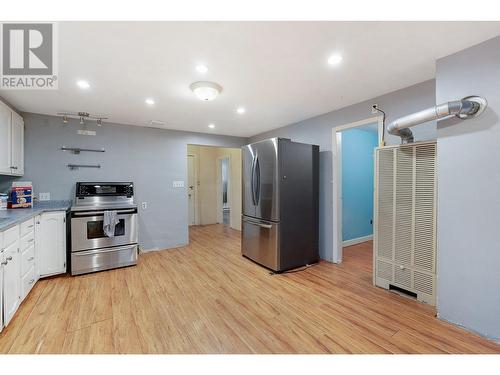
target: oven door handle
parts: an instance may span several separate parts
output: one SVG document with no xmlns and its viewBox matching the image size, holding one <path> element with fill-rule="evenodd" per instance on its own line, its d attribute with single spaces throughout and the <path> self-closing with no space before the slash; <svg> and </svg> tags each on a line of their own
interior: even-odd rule
<svg viewBox="0 0 500 375">
<path fill-rule="evenodd" d="M 107 249 L 102 249 L 88 250 L 76 252 L 73 252 L 72 255 L 79 256 L 85 256 L 93 254 L 115 252 L 123 250 L 132 249 L 137 244 L 131 244 L 133 245 L 128 245 L 115 247 Z"/>
<path fill-rule="evenodd" d="M 73 212 L 73 216 L 91 216 L 104 215 L 104 211 L 92 211 L 88 212 Z M 123 214 L 136 213 L 136 211 L 135 209 L 132 209 L 128 210 L 118 210 L 116 211 L 118 215 Z"/>
</svg>

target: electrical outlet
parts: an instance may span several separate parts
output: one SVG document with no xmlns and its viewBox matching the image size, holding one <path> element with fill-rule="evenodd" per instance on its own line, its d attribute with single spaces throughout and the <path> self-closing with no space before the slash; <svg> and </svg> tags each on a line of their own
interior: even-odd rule
<svg viewBox="0 0 500 375">
<path fill-rule="evenodd" d="M 373 103 L 371 112 L 372 114 L 376 114 L 378 113 L 377 108 L 378 110 L 378 104 L 374 104 Z"/>
<path fill-rule="evenodd" d="M 184 186 L 184 181 L 180 180 L 178 181 L 173 181 L 172 187 L 173 186 L 175 188 L 183 188 Z"/>
<path fill-rule="evenodd" d="M 96 131 L 86 130 L 79 129 L 78 131 L 77 129 L 77 134 L 82 135 L 90 136 L 94 136 L 96 135 Z"/>
<path fill-rule="evenodd" d="M 141 205 L 142 209 L 145 209 L 143 210 L 147 209 L 147 202 L 142 202 Z"/>
<path fill-rule="evenodd" d="M 47 201 L 51 199 L 50 196 L 50 192 L 46 192 L 42 193 L 39 193 L 39 200 L 42 201 Z"/>
</svg>

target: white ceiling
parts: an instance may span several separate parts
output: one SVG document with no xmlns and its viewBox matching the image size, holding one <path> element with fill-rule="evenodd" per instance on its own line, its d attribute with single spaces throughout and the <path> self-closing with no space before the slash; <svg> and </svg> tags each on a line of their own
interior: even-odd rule
<svg viewBox="0 0 500 375">
<path fill-rule="evenodd" d="M 435 73 L 435 60 L 500 34 L 500 22 L 61 22 L 59 26 L 59 89 L 52 91 L 0 91 L 1 95 L 21 111 L 49 114 L 65 111 L 85 111 L 109 116 L 112 122 L 150 127 L 150 120 L 165 121 L 164 128 L 231 135 L 248 136 L 296 122 L 433 78 Z M 195 98 L 188 85 L 198 80 L 215 81 L 224 87 L 221 94 L 214 102 L 203 102 Z M 345 60 L 337 67 L 329 66 L 326 61 L 332 52 L 340 52 Z M 92 86 L 84 92 L 75 85 L 77 79 L 86 79 Z M 195 65 L 205 63 L 210 70 L 204 75 L 196 72 Z M 157 102 L 152 108 L 143 102 L 149 96 Z M 243 116 L 234 111 L 240 105 L 248 109 Z M 208 123 L 216 123 L 214 131 L 207 128 Z"/>
</svg>

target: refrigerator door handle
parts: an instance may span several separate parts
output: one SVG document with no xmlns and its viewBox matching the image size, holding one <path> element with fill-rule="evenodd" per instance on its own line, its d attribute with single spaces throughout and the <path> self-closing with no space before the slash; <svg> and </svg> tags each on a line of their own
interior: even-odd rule
<svg viewBox="0 0 500 375">
<path fill-rule="evenodd" d="M 252 162 L 251 175 L 251 185 L 252 201 L 254 206 L 258 205 L 257 204 L 256 200 L 255 187 L 255 173 L 256 159 L 257 161 L 256 156 L 253 156 Z"/>
<path fill-rule="evenodd" d="M 258 226 L 262 228 L 268 229 L 272 229 L 272 225 L 270 224 L 266 224 L 258 222 L 245 218 L 243 218 L 243 221 L 250 224 Z"/>
<path fill-rule="evenodd" d="M 256 205 L 259 205 L 260 203 L 260 165 L 258 157 L 258 155 L 256 155 L 256 158 L 255 167 L 257 179 L 255 193 L 256 191 Z"/>
</svg>

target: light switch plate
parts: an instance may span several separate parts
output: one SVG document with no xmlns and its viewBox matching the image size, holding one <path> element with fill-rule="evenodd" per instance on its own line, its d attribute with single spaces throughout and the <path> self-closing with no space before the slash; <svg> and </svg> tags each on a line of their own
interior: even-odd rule
<svg viewBox="0 0 500 375">
<path fill-rule="evenodd" d="M 42 193 L 43 192 L 39 193 L 39 200 L 42 201 L 46 201 L 50 200 L 50 192 L 44 192 Z"/>
<path fill-rule="evenodd" d="M 173 181 L 173 187 L 176 188 L 183 188 L 184 186 L 184 181 L 178 180 L 180 181 Z"/>
</svg>

